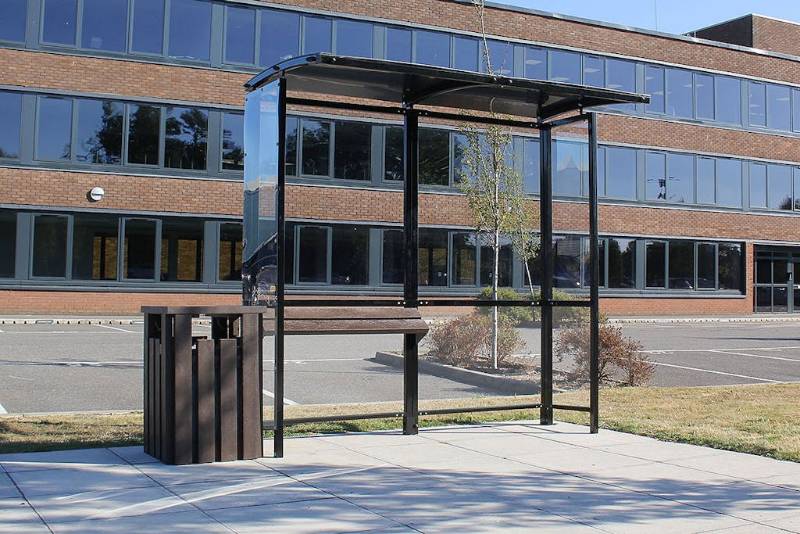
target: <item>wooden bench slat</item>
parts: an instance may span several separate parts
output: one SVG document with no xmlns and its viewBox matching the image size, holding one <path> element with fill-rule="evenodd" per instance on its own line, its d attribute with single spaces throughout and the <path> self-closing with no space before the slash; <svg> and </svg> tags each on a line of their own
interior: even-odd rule
<svg viewBox="0 0 800 534">
<path fill-rule="evenodd" d="M 285 335 L 360 334 L 414 334 L 422 336 L 426 335 L 429 329 L 418 309 L 393 307 L 322 307 L 286 308 Z M 274 331 L 274 315 L 270 314 L 264 321 L 265 334 Z"/>
</svg>

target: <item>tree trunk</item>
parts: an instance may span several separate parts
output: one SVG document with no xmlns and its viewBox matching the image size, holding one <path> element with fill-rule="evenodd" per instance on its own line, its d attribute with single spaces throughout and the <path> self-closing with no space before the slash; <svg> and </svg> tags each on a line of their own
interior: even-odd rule
<svg viewBox="0 0 800 534">
<path fill-rule="evenodd" d="M 496 301 L 498 297 L 499 260 L 500 242 L 500 233 L 499 229 L 495 229 L 493 240 L 493 265 L 492 288 L 492 299 Z M 499 310 L 497 306 L 492 307 L 492 353 L 494 369 L 498 369 L 498 345 L 499 323 Z"/>
<path fill-rule="evenodd" d="M 528 285 L 532 300 L 535 300 L 535 295 L 534 286 L 528 263 L 528 261 L 524 261 L 525 270 L 528 283 Z"/>
</svg>

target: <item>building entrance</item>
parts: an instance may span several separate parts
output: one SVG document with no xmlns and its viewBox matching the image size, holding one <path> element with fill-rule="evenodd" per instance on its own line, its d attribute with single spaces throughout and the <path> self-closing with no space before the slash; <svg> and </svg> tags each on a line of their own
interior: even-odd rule
<svg viewBox="0 0 800 534">
<path fill-rule="evenodd" d="M 800 249 L 775 249 L 766 247 L 756 249 L 755 282 L 755 312 L 800 313 Z"/>
</svg>

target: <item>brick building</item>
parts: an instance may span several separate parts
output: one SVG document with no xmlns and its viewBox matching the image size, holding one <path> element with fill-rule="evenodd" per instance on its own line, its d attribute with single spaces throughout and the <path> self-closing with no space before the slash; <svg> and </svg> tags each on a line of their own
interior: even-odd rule
<svg viewBox="0 0 800 534">
<path fill-rule="evenodd" d="M 293 55 L 323 51 L 476 70 L 485 69 L 479 50 L 476 13 L 470 2 L 455 0 L 381 2 L 314 0 L 3 0 L 0 4 L 0 313 L 130 313 L 147 303 L 236 303 L 240 294 L 244 82 L 261 69 Z M 587 84 L 651 94 L 651 104 L 604 109 L 600 117 L 602 308 L 612 314 L 740 314 L 799 310 L 800 218 L 800 26 L 754 15 L 699 30 L 690 36 L 670 35 L 497 5 L 487 8 L 486 22 L 493 68 L 503 74 Z M 290 286 L 295 293 L 342 294 L 364 291 L 397 292 L 399 282 L 402 155 L 397 117 L 338 115 L 293 107 L 287 146 Z M 470 230 L 470 215 L 455 185 L 464 140 L 454 124 L 428 123 L 421 132 L 420 281 L 428 293 L 473 294 L 490 282 L 489 254 Z M 566 138 L 557 140 L 555 154 L 556 285 L 568 291 L 583 291 L 585 258 L 586 146 Z M 535 211 L 538 188 L 538 140 L 529 132 L 515 132 L 512 153 Z M 500 283 L 523 288 L 525 270 L 509 245 L 502 252 Z"/>
</svg>

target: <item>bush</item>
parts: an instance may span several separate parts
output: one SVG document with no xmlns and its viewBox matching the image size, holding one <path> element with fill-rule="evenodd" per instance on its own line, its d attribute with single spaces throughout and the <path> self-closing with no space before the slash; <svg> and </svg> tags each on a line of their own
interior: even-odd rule
<svg viewBox="0 0 800 534">
<path fill-rule="evenodd" d="M 532 322 L 537 319 L 537 313 L 538 309 L 533 307 L 499 307 L 499 313 L 500 317 L 504 317 L 516 324 Z M 524 298 L 523 295 L 514 289 L 506 287 L 498 288 L 498 292 L 497 296 L 498 300 L 512 300 L 516 301 L 529 300 Z M 480 300 L 491 300 L 491 295 L 492 291 L 491 287 L 486 287 L 481 291 Z M 491 307 L 480 307 L 478 312 L 484 315 L 491 315 Z"/>
<path fill-rule="evenodd" d="M 485 314 L 474 313 L 467 316 L 456 318 L 434 326 L 426 338 L 430 349 L 430 355 L 442 363 L 460 367 L 473 367 L 480 366 L 483 359 L 491 365 L 491 340 L 492 330 L 491 317 Z M 511 319 L 501 316 L 499 320 L 498 337 L 498 365 L 501 366 L 506 359 L 524 346 L 522 339 L 515 327 L 516 323 Z"/>
</svg>

